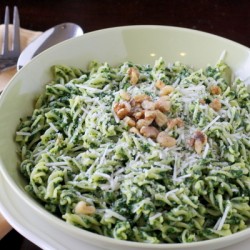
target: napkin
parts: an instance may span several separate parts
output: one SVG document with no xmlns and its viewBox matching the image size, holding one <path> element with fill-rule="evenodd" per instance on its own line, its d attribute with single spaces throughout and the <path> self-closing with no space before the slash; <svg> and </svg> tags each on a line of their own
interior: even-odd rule
<svg viewBox="0 0 250 250">
<path fill-rule="evenodd" d="M 31 42 L 41 34 L 43 32 L 29 30 L 21 28 L 20 29 L 21 46 L 21 50 L 22 50 Z M 8 69 L 1 72 L 0 73 L 0 91 L 2 91 L 16 72 L 16 68 L 15 66 L 13 67 Z M 0 25 L 0 49 L 2 46 L 4 25 Z M 9 29 L 10 41 L 9 40 L 10 44 L 12 40 L 12 33 L 13 25 L 9 25 Z"/>
<path fill-rule="evenodd" d="M 31 42 L 39 36 L 42 32 L 34 31 L 21 28 L 20 29 L 21 46 L 21 50 L 22 50 Z M 15 66 L 13 67 L 5 70 L 1 72 L 0 73 L 0 91 L 2 91 L 7 85 L 9 81 L 14 75 L 16 72 L 16 68 Z M 0 239 L 2 239 L 12 228 L 5 219 L 0 212 Z M 0 25 L 0 49 L 2 46 L 4 25 Z M 12 37 L 11 38 L 12 33 L 13 25 L 9 25 L 9 32 L 10 38 L 9 42 L 11 45 Z M 0 184 L 0 189 L 1 187 L 1 182 Z"/>
</svg>

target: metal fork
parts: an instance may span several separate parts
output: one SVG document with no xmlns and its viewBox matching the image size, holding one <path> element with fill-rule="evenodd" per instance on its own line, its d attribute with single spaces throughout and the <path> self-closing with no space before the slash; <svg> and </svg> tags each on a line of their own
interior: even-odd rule
<svg viewBox="0 0 250 250">
<path fill-rule="evenodd" d="M 20 48 L 20 22 L 18 10 L 16 6 L 14 7 L 13 22 L 13 37 L 12 42 L 11 49 L 9 49 L 9 8 L 10 7 L 6 6 L 5 11 L 4 23 L 5 27 L 4 28 L 2 44 L 2 49 L 0 57 L 0 71 L 1 71 L 10 67 L 16 65 L 19 56 L 21 51 Z"/>
</svg>

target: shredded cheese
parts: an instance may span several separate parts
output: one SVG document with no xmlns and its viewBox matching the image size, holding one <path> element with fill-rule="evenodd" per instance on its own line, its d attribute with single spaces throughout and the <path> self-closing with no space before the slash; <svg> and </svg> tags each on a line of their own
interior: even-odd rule
<svg viewBox="0 0 250 250">
<path fill-rule="evenodd" d="M 219 118 L 220 120 L 220 116 L 219 115 L 211 121 L 205 128 L 204 127 L 202 131 L 203 133 L 206 132 Z"/>
</svg>

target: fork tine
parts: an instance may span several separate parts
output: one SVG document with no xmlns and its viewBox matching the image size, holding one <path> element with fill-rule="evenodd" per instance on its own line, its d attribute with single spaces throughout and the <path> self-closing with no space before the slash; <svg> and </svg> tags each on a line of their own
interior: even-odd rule
<svg viewBox="0 0 250 250">
<path fill-rule="evenodd" d="M 19 16 L 18 9 L 15 5 L 14 9 L 13 24 L 14 28 L 13 26 L 13 48 L 12 48 L 14 53 L 18 53 L 16 54 L 18 55 L 20 51 L 20 21 Z"/>
<path fill-rule="evenodd" d="M 3 37 L 2 52 L 4 54 L 8 52 L 8 44 L 9 44 L 8 40 L 9 34 L 8 35 L 9 31 L 8 33 L 9 19 L 9 8 L 7 5 L 5 9 L 4 25 L 5 26 L 4 31 Z"/>
</svg>

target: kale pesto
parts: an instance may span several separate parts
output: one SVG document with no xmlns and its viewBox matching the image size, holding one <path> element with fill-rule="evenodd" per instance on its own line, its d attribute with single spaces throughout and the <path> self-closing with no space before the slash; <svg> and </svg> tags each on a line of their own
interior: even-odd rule
<svg viewBox="0 0 250 250">
<path fill-rule="evenodd" d="M 87 71 L 67 66 L 57 65 L 53 67 L 54 79 L 48 84 L 34 106 L 34 111 L 29 117 L 21 119 L 16 134 L 16 141 L 20 147 L 20 171 L 28 182 L 26 190 L 39 200 L 45 208 L 67 222 L 83 229 L 117 239 L 149 243 L 180 243 L 207 240 L 235 233 L 246 228 L 249 222 L 250 214 L 249 198 L 250 190 L 250 95 L 244 82 L 239 79 L 232 80 L 229 67 L 221 60 L 216 65 L 197 70 L 178 61 L 167 65 L 161 57 L 153 66 L 135 64 L 131 62 L 126 62 L 114 67 L 104 63 L 91 62 Z M 176 140 L 176 145 L 168 148 L 161 147 L 159 143 L 140 135 L 129 132 L 128 126 L 113 113 L 113 104 L 121 99 L 121 90 L 126 91 L 131 97 L 141 94 L 147 94 L 153 100 L 159 97 L 159 92 L 154 83 L 159 80 L 173 87 L 174 91 L 168 95 L 172 106 L 167 115 L 169 119 L 176 117 L 182 118 L 184 126 L 164 127 L 165 131 Z M 201 153 L 195 151 L 189 142 L 196 130 L 206 135 L 207 140 Z M 131 87 L 128 70 L 131 66 L 139 71 L 139 82 Z M 82 213 L 77 210 L 77 205 L 82 202 L 92 209 L 92 213 Z M 221 105 L 216 111 L 212 106 L 214 98 Z"/>
</svg>

